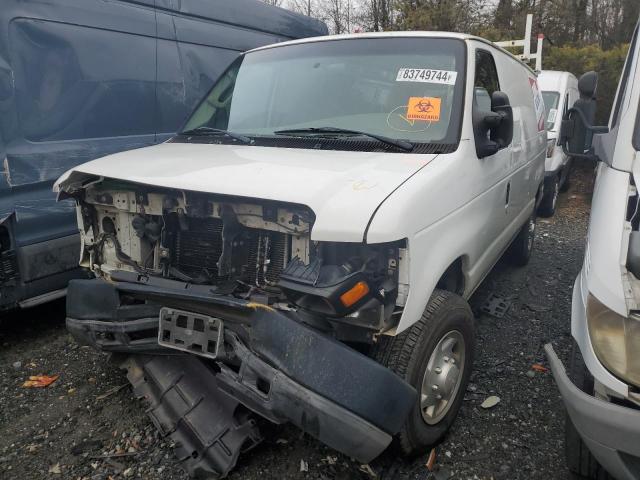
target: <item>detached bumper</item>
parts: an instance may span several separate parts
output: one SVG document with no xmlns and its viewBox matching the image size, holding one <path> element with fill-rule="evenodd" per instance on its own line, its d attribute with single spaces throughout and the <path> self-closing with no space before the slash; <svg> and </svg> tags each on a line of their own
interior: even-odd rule
<svg viewBox="0 0 640 480">
<path fill-rule="evenodd" d="M 573 384 L 566 373 L 564 366 L 555 353 L 551 344 L 546 344 L 545 350 L 555 379 L 570 417 L 581 437 L 591 452 L 605 469 L 618 480 L 640 480 L 640 410 L 625 407 L 601 400 L 585 393 Z"/>
<path fill-rule="evenodd" d="M 136 281 L 137 275 L 122 275 L 122 280 L 111 284 L 101 280 L 75 281 L 70 284 L 67 299 L 67 324 L 70 331 L 78 340 L 101 350 L 134 353 L 179 354 L 175 349 L 164 349 L 157 344 L 159 310 L 161 306 L 178 308 L 220 318 L 225 323 L 225 343 L 231 354 L 226 356 L 228 360 L 204 361 L 200 363 L 218 364 L 216 371 L 211 370 L 211 382 L 215 382 L 217 390 L 233 398 L 249 409 L 276 423 L 290 422 L 330 446 L 363 462 L 369 462 L 383 451 L 400 429 L 417 400 L 417 394 L 413 388 L 389 370 L 371 359 L 280 312 L 237 299 L 214 295 L 204 286 L 196 286 L 160 279 L 145 279 L 144 283 Z M 151 303 L 127 305 L 125 299 L 145 299 Z"/>
</svg>

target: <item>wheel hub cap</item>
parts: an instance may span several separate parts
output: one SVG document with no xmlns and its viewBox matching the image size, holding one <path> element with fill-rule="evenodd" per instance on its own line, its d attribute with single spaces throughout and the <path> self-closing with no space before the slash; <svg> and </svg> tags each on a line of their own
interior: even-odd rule
<svg viewBox="0 0 640 480">
<path fill-rule="evenodd" d="M 432 353 L 426 368 L 421 389 L 420 407 L 423 419 L 426 423 L 432 425 L 438 423 L 448 412 L 459 390 L 465 366 L 465 346 L 464 339 L 461 333 L 457 331 L 450 331 L 443 336 Z"/>
</svg>

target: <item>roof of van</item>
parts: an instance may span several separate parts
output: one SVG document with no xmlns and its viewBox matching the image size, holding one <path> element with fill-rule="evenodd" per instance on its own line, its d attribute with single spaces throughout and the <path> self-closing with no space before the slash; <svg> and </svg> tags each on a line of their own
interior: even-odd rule
<svg viewBox="0 0 640 480">
<path fill-rule="evenodd" d="M 486 44 L 506 54 L 524 66 L 534 75 L 538 75 L 530 66 L 523 62 L 508 51 L 488 40 L 474 35 L 453 32 L 437 31 L 394 31 L 392 32 L 369 32 L 349 34 L 330 35 L 306 38 L 273 44 L 260 47 L 250 50 L 251 52 L 283 46 L 326 41 L 348 39 L 375 38 L 389 38 L 394 37 L 399 38 L 403 37 L 426 38 L 450 38 L 464 40 L 475 40 Z"/>
<path fill-rule="evenodd" d="M 577 88 L 577 79 L 572 73 L 564 71 L 542 70 L 538 76 L 538 83 L 540 90 L 555 91 L 563 92 L 567 87 L 569 82 L 573 83 Z"/>
</svg>

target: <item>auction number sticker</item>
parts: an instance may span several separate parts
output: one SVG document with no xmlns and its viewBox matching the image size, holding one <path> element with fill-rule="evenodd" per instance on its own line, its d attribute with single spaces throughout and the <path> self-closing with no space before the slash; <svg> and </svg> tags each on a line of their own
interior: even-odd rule
<svg viewBox="0 0 640 480">
<path fill-rule="evenodd" d="M 456 81 L 457 75 L 457 71 L 452 71 L 418 68 L 400 68 L 397 74 L 396 81 L 413 82 L 432 83 L 448 85 L 454 85 Z"/>
</svg>

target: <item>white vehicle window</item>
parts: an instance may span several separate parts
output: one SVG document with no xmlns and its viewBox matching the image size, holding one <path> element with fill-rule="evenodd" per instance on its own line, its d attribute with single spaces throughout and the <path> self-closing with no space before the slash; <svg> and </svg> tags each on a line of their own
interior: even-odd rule
<svg viewBox="0 0 640 480">
<path fill-rule="evenodd" d="M 545 124 L 547 130 L 553 130 L 555 124 L 558 117 L 558 112 L 560 97 L 560 93 L 555 91 L 543 91 L 542 95 L 545 107 Z"/>
</svg>

